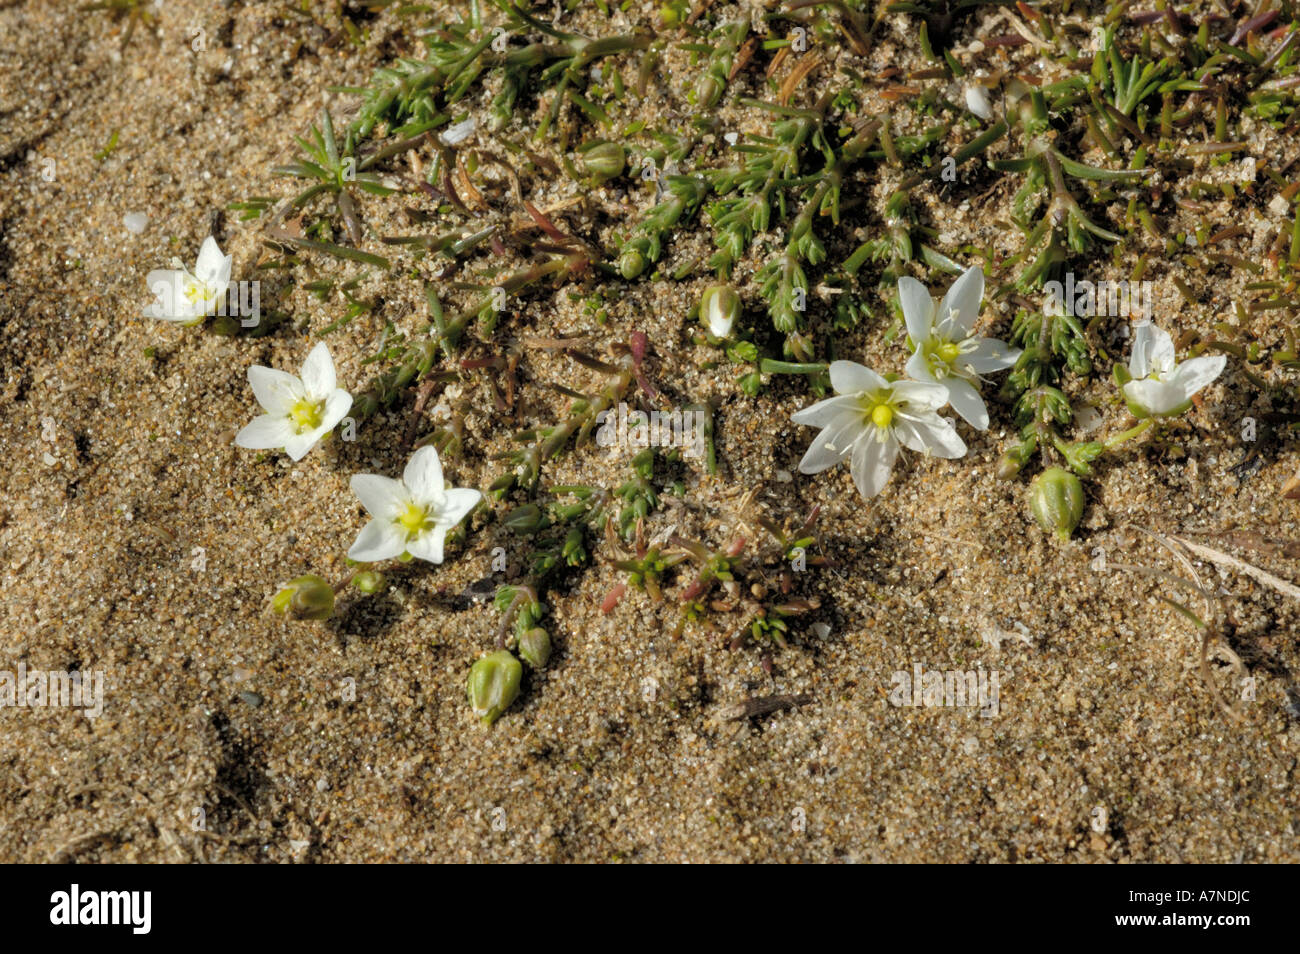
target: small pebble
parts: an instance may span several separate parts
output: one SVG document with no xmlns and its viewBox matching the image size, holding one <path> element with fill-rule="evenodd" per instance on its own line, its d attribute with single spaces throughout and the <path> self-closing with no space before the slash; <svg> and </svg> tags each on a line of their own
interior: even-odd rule
<svg viewBox="0 0 1300 954">
<path fill-rule="evenodd" d="M 124 215 L 123 222 L 127 230 L 135 234 L 142 234 L 146 229 L 149 220 L 146 214 L 139 212 L 135 212 Z"/>
</svg>

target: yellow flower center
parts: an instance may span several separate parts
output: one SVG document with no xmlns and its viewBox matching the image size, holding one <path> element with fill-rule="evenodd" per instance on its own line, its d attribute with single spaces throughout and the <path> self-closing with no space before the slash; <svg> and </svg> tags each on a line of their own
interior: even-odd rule
<svg viewBox="0 0 1300 954">
<path fill-rule="evenodd" d="M 304 398 L 296 401 L 289 413 L 289 417 L 298 433 L 304 433 L 319 427 L 323 419 L 325 401 L 313 402 Z"/>
<path fill-rule="evenodd" d="M 196 304 L 201 301 L 205 302 L 209 301 L 215 297 L 215 290 L 206 283 L 191 279 L 187 281 L 187 286 L 184 294 L 191 304 Z"/>
<path fill-rule="evenodd" d="M 418 533 L 426 526 L 428 515 L 425 509 L 413 503 L 409 503 L 396 521 L 410 534 Z"/>
<path fill-rule="evenodd" d="M 935 351 L 936 355 L 946 364 L 950 365 L 961 355 L 961 348 L 956 342 L 943 342 Z"/>
<path fill-rule="evenodd" d="M 891 407 L 886 404 L 880 404 L 872 409 L 870 416 L 872 423 L 878 428 L 883 430 L 888 428 L 891 425 L 894 413 Z"/>
</svg>

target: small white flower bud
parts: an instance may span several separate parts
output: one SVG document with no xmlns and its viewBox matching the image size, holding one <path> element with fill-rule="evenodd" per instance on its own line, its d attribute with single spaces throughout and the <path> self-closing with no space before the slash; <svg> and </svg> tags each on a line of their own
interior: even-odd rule
<svg viewBox="0 0 1300 954">
<path fill-rule="evenodd" d="M 977 83 L 973 83 L 966 86 L 964 91 L 965 103 L 968 110 L 983 120 L 990 120 L 993 115 L 992 108 L 985 88 Z"/>
<path fill-rule="evenodd" d="M 708 287 L 705 291 L 700 304 L 700 318 L 715 338 L 726 338 L 730 336 L 736 319 L 740 311 L 740 300 L 736 291 L 729 286 L 717 285 Z"/>
</svg>

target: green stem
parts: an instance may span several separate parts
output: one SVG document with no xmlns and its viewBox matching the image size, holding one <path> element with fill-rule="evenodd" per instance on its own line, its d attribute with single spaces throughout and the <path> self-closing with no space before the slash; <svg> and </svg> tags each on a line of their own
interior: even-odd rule
<svg viewBox="0 0 1300 954">
<path fill-rule="evenodd" d="M 1112 437 L 1107 440 L 1104 445 L 1106 450 L 1110 450 L 1126 442 L 1139 436 L 1147 430 L 1155 423 L 1154 418 L 1146 418 L 1135 426 Z"/>
<path fill-rule="evenodd" d="M 824 363 L 796 363 L 764 358 L 760 363 L 760 372 L 767 373 L 814 374 L 827 370 L 828 365 Z"/>
</svg>

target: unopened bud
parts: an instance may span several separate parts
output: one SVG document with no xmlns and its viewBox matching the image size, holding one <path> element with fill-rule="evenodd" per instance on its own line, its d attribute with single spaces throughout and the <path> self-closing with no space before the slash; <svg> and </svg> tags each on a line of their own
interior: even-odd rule
<svg viewBox="0 0 1300 954">
<path fill-rule="evenodd" d="M 479 659 L 471 668 L 468 679 L 468 699 L 474 713 L 486 725 L 491 725 L 513 702 L 518 697 L 523 665 L 507 650 L 497 650 Z"/>
<path fill-rule="evenodd" d="M 699 308 L 700 318 L 715 338 L 729 338 L 741 306 L 739 295 L 734 288 L 724 285 L 714 285 L 705 290 Z"/>
<path fill-rule="evenodd" d="M 629 247 L 623 251 L 619 258 L 618 265 L 620 273 L 627 280 L 635 279 L 644 271 L 646 263 L 643 254 L 635 248 Z"/>
<path fill-rule="evenodd" d="M 335 595 L 333 588 L 321 577 L 309 574 L 294 579 L 276 594 L 272 600 L 272 608 L 275 612 L 288 615 L 296 619 L 324 620 L 333 616 Z"/>
<path fill-rule="evenodd" d="M 612 142 L 604 142 L 586 151 L 583 155 L 583 163 L 587 171 L 598 180 L 602 181 L 614 178 L 622 174 L 626 166 L 626 152 L 622 145 Z"/>
<path fill-rule="evenodd" d="M 966 107 L 971 112 L 980 118 L 987 121 L 992 118 L 993 112 L 986 89 L 981 85 L 974 83 L 966 86 L 964 91 Z"/>
<path fill-rule="evenodd" d="M 1000 480 L 1010 480 L 1016 477 L 1021 469 L 1022 463 L 1020 456 L 1014 449 L 1003 454 L 999 459 L 995 471 L 996 478 Z"/>
<path fill-rule="evenodd" d="M 701 106 L 708 107 L 715 106 L 724 91 L 724 85 L 719 79 L 711 74 L 706 73 L 700 77 L 696 87 L 697 103 Z"/>
<path fill-rule="evenodd" d="M 373 594 L 381 591 L 386 584 L 386 578 L 383 573 L 376 571 L 364 571 L 357 574 L 353 579 L 354 584 L 362 593 Z"/>
<path fill-rule="evenodd" d="M 683 18 L 682 13 L 670 3 L 665 2 L 660 6 L 659 15 L 662 23 L 664 27 L 671 27 L 679 25 Z"/>
<path fill-rule="evenodd" d="M 535 504 L 526 504 L 514 509 L 505 517 L 503 522 L 505 526 L 517 533 L 524 534 L 534 533 L 541 526 L 543 517 L 541 509 Z"/>
<path fill-rule="evenodd" d="M 1044 531 L 1055 533 L 1059 540 L 1067 541 L 1081 520 L 1084 507 L 1084 497 L 1081 483 L 1076 476 L 1060 468 L 1053 467 L 1046 470 L 1033 479 L 1029 489 L 1029 498 L 1031 510 L 1037 522 Z"/>
<path fill-rule="evenodd" d="M 209 325 L 209 330 L 213 333 L 221 336 L 228 337 L 234 336 L 238 334 L 240 330 L 240 322 L 235 318 L 228 315 L 217 316 Z"/>
<path fill-rule="evenodd" d="M 536 627 L 528 630 L 519 637 L 518 646 L 519 652 L 523 659 L 536 669 L 544 668 L 548 661 L 551 653 L 551 641 L 546 630 L 540 627 Z"/>
</svg>

